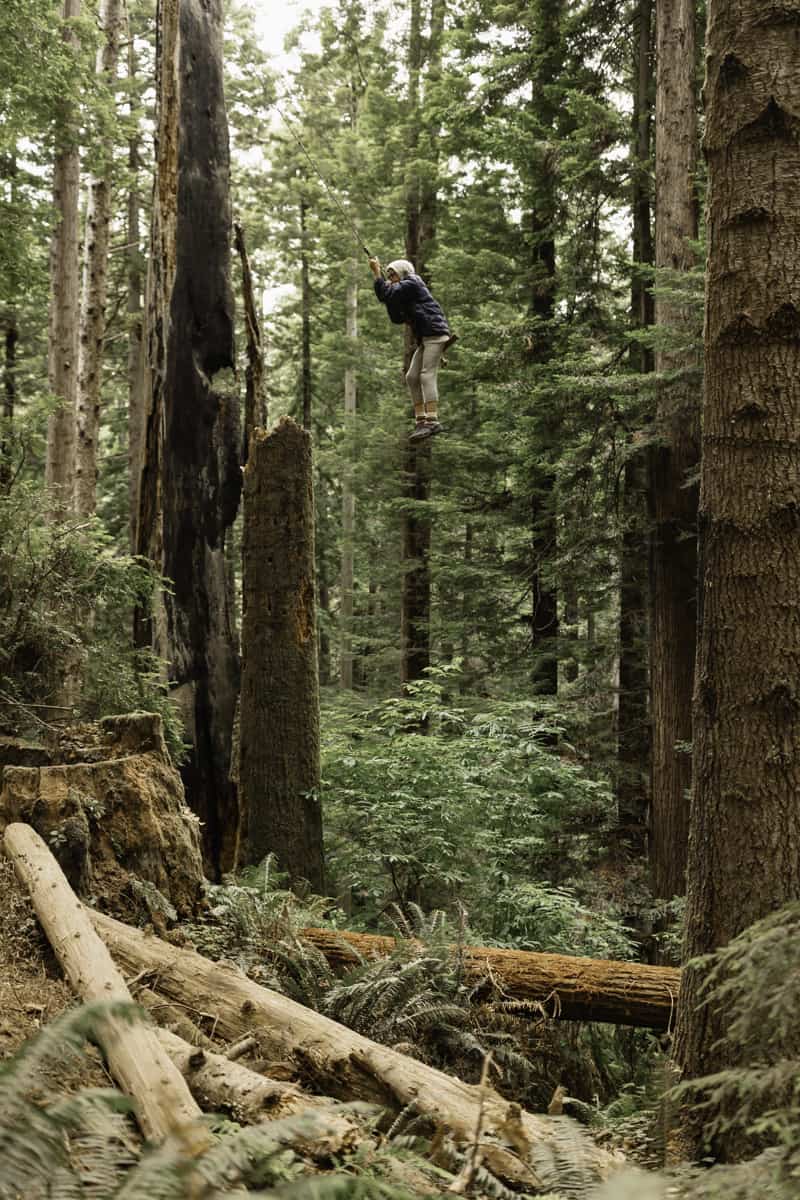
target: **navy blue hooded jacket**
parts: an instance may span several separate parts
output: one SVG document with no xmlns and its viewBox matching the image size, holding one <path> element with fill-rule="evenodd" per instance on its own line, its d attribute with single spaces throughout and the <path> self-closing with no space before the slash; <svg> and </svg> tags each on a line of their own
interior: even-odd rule
<svg viewBox="0 0 800 1200">
<path fill-rule="evenodd" d="M 442 309 L 420 277 L 414 273 L 399 282 L 392 284 L 381 278 L 375 278 L 374 287 L 378 300 L 385 304 L 391 321 L 396 324 L 410 324 L 418 340 L 423 338 L 443 335 L 451 332 L 446 318 Z"/>
</svg>

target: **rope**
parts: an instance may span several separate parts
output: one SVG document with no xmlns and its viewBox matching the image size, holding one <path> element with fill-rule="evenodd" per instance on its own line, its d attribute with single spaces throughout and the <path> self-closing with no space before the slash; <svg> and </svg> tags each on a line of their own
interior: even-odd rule
<svg viewBox="0 0 800 1200">
<path fill-rule="evenodd" d="M 285 125 L 307 159 L 312 169 L 322 184 L 330 199 L 348 224 L 362 250 L 371 258 L 371 252 L 364 242 L 363 236 L 350 215 L 344 208 L 332 190 L 318 166 L 281 106 L 285 96 L 280 101 L 276 99 L 270 107 L 276 108 Z"/>
</svg>

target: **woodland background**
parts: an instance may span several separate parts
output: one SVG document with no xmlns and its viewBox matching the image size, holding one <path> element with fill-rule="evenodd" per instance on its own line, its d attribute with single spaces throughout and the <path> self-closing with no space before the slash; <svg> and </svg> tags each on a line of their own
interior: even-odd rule
<svg viewBox="0 0 800 1200">
<path fill-rule="evenodd" d="M 266 862 L 268 878 L 332 898 L 314 911 L 340 927 L 373 931 L 388 919 L 425 936 L 441 921 L 453 942 L 676 964 L 732 946 L 717 975 L 717 1006 L 699 1007 L 709 963 L 684 970 L 675 1046 L 641 1032 L 576 1025 L 535 1087 L 537 1103 L 566 1076 L 575 1102 L 615 1116 L 653 1110 L 662 1124 L 671 1056 L 708 1103 L 704 1119 L 680 1117 L 687 1155 L 743 1164 L 679 1182 L 687 1195 L 737 1194 L 796 1195 L 796 1031 L 791 973 L 800 871 L 796 817 L 797 384 L 796 205 L 799 4 L 657 2 L 437 0 L 331 6 L 296 31 L 297 69 L 277 73 L 259 46 L 248 5 L 64 0 L 7 0 L 0 15 L 0 319 L 4 332 L 0 481 L 0 707 L 7 734 L 16 738 L 138 709 L 160 712 L 191 808 L 201 817 L 205 868 L 229 917 L 231 869 Z M 445 436 L 414 450 L 402 374 L 411 348 L 373 297 L 364 250 L 413 259 L 460 336 L 440 379 Z M 291 575 L 302 546 L 313 632 L 300 651 L 261 605 Z"/>
</svg>

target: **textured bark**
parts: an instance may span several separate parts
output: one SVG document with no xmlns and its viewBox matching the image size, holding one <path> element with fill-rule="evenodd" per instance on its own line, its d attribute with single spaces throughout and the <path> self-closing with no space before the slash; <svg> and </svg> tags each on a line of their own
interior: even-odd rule
<svg viewBox="0 0 800 1200">
<path fill-rule="evenodd" d="M 267 405 L 266 400 L 264 355 L 261 328 L 256 306 L 251 269 L 246 247 L 244 227 L 237 222 L 234 226 L 236 248 L 240 258 L 242 273 L 242 282 L 247 354 L 245 408 L 242 462 L 247 463 L 250 436 L 256 427 L 264 428 L 267 424 Z"/>
<path fill-rule="evenodd" d="M 289 418 L 283 418 L 271 432 L 255 431 L 245 474 L 245 504 L 242 543 L 243 573 L 243 663 L 241 696 L 239 781 L 246 824 L 246 860 L 257 863 L 272 851 L 294 883 L 306 879 L 317 893 L 324 890 L 321 808 L 318 795 L 320 779 L 319 693 L 315 604 L 314 515 L 310 435 Z"/>
<path fill-rule="evenodd" d="M 626 461 L 624 476 L 624 524 L 620 562 L 618 753 L 617 799 L 619 832 L 627 848 L 638 856 L 645 852 L 649 785 L 649 719 L 648 714 L 646 550 L 646 475 L 643 451 L 632 451 Z M 645 266 L 654 262 L 651 216 L 650 170 L 652 111 L 653 0 L 639 0 L 634 27 L 634 77 L 633 150 L 634 162 L 632 195 L 634 272 L 631 293 L 632 326 L 639 330 L 654 324 L 652 280 Z M 631 352 L 632 365 L 643 374 L 653 370 L 653 355 L 649 349 L 634 345 Z"/>
<path fill-rule="evenodd" d="M 231 738 L 240 673 L 231 616 L 232 599 L 225 553 L 226 537 L 237 511 L 241 487 L 238 405 L 233 387 L 233 299 L 230 280 L 229 150 L 222 83 L 222 0 L 162 0 L 159 7 L 157 163 L 148 300 L 148 363 L 137 541 L 139 551 L 156 561 L 171 584 L 155 635 L 184 717 L 190 751 L 181 770 L 189 803 L 202 821 L 205 860 L 213 876 L 233 865 L 239 806 L 230 774 Z"/>
<path fill-rule="evenodd" d="M 0 831 L 10 822 L 27 822 L 53 847 L 58 860 L 75 890 L 111 907 L 123 902 L 128 909 L 139 901 L 144 917 L 163 916 L 164 903 L 172 905 L 181 917 L 195 917 L 204 904 L 205 890 L 197 825 L 185 805 L 180 778 L 172 765 L 163 738 L 160 717 L 151 713 L 104 719 L 100 740 L 80 747 L 69 743 L 66 762 L 52 746 L 53 763 L 23 766 L 24 756 L 15 755 L 14 764 L 3 769 L 0 791 Z"/>
<path fill-rule="evenodd" d="M 78 322 L 80 282 L 79 259 L 79 199 L 80 165 L 77 102 L 66 95 L 60 104 L 57 120 L 57 142 L 53 182 L 53 204 L 56 216 L 50 251 L 50 307 L 48 353 L 48 380 L 51 393 L 58 400 L 58 407 L 49 417 L 45 474 L 46 485 L 50 490 L 53 515 L 63 515 L 70 510 L 74 471 L 76 434 L 75 430 L 79 326 Z M 72 21 L 80 16 L 81 0 L 63 0 L 62 15 L 64 21 Z M 78 40 L 73 28 L 65 26 L 63 38 L 70 47 L 77 48 Z"/>
<path fill-rule="evenodd" d="M 431 464 L 431 440 L 409 444 L 404 453 L 403 493 L 406 504 L 403 519 L 402 542 L 403 578 L 401 613 L 401 683 L 408 684 L 425 677 L 425 671 L 430 665 L 430 617 L 431 587 L 429 557 L 431 541 L 431 523 L 429 511 Z M 406 354 L 407 366 L 412 355 Z"/>
<path fill-rule="evenodd" d="M 584 1191 L 616 1170 L 621 1161 L 580 1136 L 580 1130 L 565 1119 L 533 1115 L 500 1098 L 491 1090 L 469 1085 L 387 1047 L 382 1046 L 285 997 L 254 984 L 238 968 L 211 962 L 192 951 L 181 950 L 93 911 L 92 921 L 120 965 L 130 972 L 154 971 L 160 993 L 188 1004 L 213 1018 L 217 1034 L 231 1040 L 248 1032 L 255 1032 L 267 1054 L 294 1067 L 297 1074 L 323 1093 L 345 1099 L 363 1099 L 396 1114 L 412 1102 L 418 1114 L 428 1118 L 461 1145 L 473 1145 L 478 1112 L 483 1111 L 485 1140 L 481 1146 L 484 1163 L 500 1178 L 531 1191 L 559 1190 L 566 1170 L 560 1166 L 565 1141 L 569 1144 L 569 1170 L 574 1179 L 577 1161 Z"/>
<path fill-rule="evenodd" d="M 4 846 L 18 876 L 31 895 L 34 910 L 73 989 L 84 1002 L 132 1002 L 132 998 L 104 943 L 94 930 L 88 913 L 73 893 L 63 873 L 41 838 L 26 824 L 12 824 L 5 829 Z M 162 1048 L 155 1030 L 145 1023 L 108 1016 L 98 1023 L 97 1035 L 112 1074 L 123 1090 L 134 1099 L 136 1115 L 145 1137 L 159 1141 L 173 1134 L 192 1132 L 194 1137 L 201 1136 L 200 1112 L 181 1075 Z"/>
<path fill-rule="evenodd" d="M 144 367 L 142 306 L 143 284 L 143 268 L 140 244 L 141 236 L 141 221 L 139 193 L 141 160 L 141 136 L 138 128 L 134 123 L 136 110 L 133 93 L 137 77 L 137 63 L 133 30 L 128 22 L 127 85 L 131 92 L 129 107 L 130 133 L 128 143 L 128 164 L 130 175 L 127 199 L 126 228 L 128 347 L 127 374 L 128 390 L 129 533 L 131 550 L 135 553 L 137 548 L 138 488 L 142 465 L 141 461 L 144 417 Z"/>
<path fill-rule="evenodd" d="M 173 1064 L 186 1080 L 195 1099 L 205 1111 L 229 1113 L 236 1121 L 253 1124 L 266 1119 L 278 1119 L 307 1110 L 331 1122 L 331 1130 L 351 1139 L 354 1132 L 353 1124 L 343 1116 L 333 1112 L 333 1102 L 304 1093 L 294 1084 L 268 1078 L 210 1049 L 196 1046 L 167 1029 L 158 1029 L 157 1037 Z M 324 1148 L 328 1153 L 342 1148 L 340 1140 L 339 1145 Z"/>
<path fill-rule="evenodd" d="M 307 216 L 309 205 L 304 197 L 300 202 L 301 262 L 301 315 L 302 331 L 301 378 L 302 423 L 306 430 L 311 430 L 312 410 L 311 328 L 311 289 L 310 285 Z"/>
<path fill-rule="evenodd" d="M 346 297 L 346 338 L 351 351 L 344 374 L 344 412 L 345 428 L 348 444 L 348 458 L 345 464 L 342 480 L 342 539 L 340 585 L 340 688 L 347 690 L 353 689 L 353 660 L 352 637 L 354 571 L 353 543 L 355 516 L 355 493 L 353 483 L 353 467 L 355 424 L 357 400 L 357 378 L 354 360 L 358 330 L 358 311 L 357 262 L 352 262 Z"/>
<path fill-rule="evenodd" d="M 650 667 L 651 675 L 652 767 L 650 846 L 652 886 L 656 896 L 668 898 L 684 892 L 691 776 L 691 702 L 696 632 L 696 531 L 697 487 L 686 482 L 699 463 L 699 399 L 694 382 L 676 381 L 661 388 L 656 419 L 660 442 L 651 453 L 650 490 L 652 510 Z M 697 213 L 693 185 L 696 160 L 695 39 L 695 5 L 693 0 L 663 0 L 657 5 L 656 172 L 656 267 L 687 270 L 694 262 L 687 240 L 697 236 Z M 693 335 L 693 319 L 675 300 L 656 293 L 656 323 Z M 659 373 L 692 366 L 684 353 L 661 349 L 655 358 Z"/>
<path fill-rule="evenodd" d="M 530 1004 L 531 1009 L 554 1018 L 597 1021 L 667 1030 L 674 1024 L 681 974 L 678 969 L 604 960 L 480 947 L 460 947 L 462 971 L 466 980 L 474 985 L 484 980 L 500 988 L 503 996 L 512 1000 Z M 353 966 L 362 958 L 370 959 L 391 954 L 398 947 L 394 938 L 306 927 L 301 934 L 321 950 L 333 967 Z"/>
<path fill-rule="evenodd" d="M 706 370 L 700 522 L 703 559 L 700 630 L 694 700 L 695 785 L 689 847 L 686 958 L 721 947 L 752 922 L 800 896 L 800 699 L 797 692 L 800 675 L 800 527 L 797 514 L 800 489 L 800 232 L 800 74 L 797 69 L 797 30 L 800 23 L 800 0 L 765 6 L 760 0 L 710 0 L 708 25 L 705 149 L 711 175 L 708 208 L 709 254 L 706 312 Z M 676 1053 L 686 1075 L 695 1077 L 727 1066 L 719 1039 L 727 1024 L 725 1015 L 699 1005 L 703 968 L 688 968 L 680 1005 Z"/>
<path fill-rule="evenodd" d="M 16 401 L 16 363 L 19 334 L 16 313 L 12 310 L 5 313 L 4 324 L 3 396 L 2 407 L 2 418 L 0 418 L 0 493 L 5 493 L 10 485 L 13 475 L 10 457 L 11 443 Z"/>
<path fill-rule="evenodd" d="M 531 532 L 531 641 L 533 653 L 532 684 L 536 694 L 556 695 L 558 691 L 559 639 L 558 594 L 549 566 L 557 556 L 557 515 L 555 505 L 555 476 L 547 461 L 553 459 L 559 442 L 557 406 L 541 420 L 539 453 L 544 461 L 532 469 L 529 481 Z M 535 170 L 535 192 L 530 216 L 531 314 L 536 320 L 530 363 L 546 364 L 552 356 L 551 323 L 554 317 L 557 284 L 556 269 L 555 225 L 557 200 L 554 156 L 546 150 L 539 155 Z M 545 137 L 556 134 L 559 112 L 555 89 L 562 68 L 563 48 L 562 22 L 563 0 L 534 0 L 533 11 L 532 81 L 533 85 L 532 115 Z"/>
<path fill-rule="evenodd" d="M 76 446 L 73 508 L 80 517 L 96 511 L 97 458 L 100 424 L 101 378 L 106 321 L 106 305 L 111 205 L 111 174 L 113 167 L 114 138 L 108 136 L 102 141 L 100 169 L 89 179 L 87 200 L 78 363 Z M 113 97 L 121 38 L 122 0 L 102 0 L 99 16 L 104 41 L 97 51 L 95 72 Z"/>
<path fill-rule="evenodd" d="M 403 483 L 404 508 L 402 534 L 401 651 L 401 683 L 408 684 L 423 678 L 430 663 L 430 624 L 431 584 L 429 559 L 431 542 L 430 492 L 431 472 L 431 440 L 407 444 L 404 452 Z M 405 258 L 415 265 L 417 273 L 429 282 L 426 261 L 435 232 L 436 195 L 434 184 L 420 179 L 418 161 L 422 154 L 435 156 L 435 147 L 423 145 L 423 119 L 421 109 L 422 72 L 426 64 L 426 50 L 422 34 L 421 0 L 409 0 L 408 101 L 409 115 L 407 157 L 409 163 L 406 190 Z M 442 41 L 433 36 L 427 42 L 428 73 L 437 74 Z M 407 373 L 415 348 L 411 328 L 407 326 L 402 370 Z M 441 34 L 440 3 L 432 5 L 431 34 Z"/>
</svg>

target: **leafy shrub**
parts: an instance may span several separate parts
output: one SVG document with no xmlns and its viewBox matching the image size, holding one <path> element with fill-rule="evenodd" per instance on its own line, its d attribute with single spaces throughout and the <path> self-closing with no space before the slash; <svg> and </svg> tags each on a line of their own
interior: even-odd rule
<svg viewBox="0 0 800 1200">
<path fill-rule="evenodd" d="M 370 924 L 391 904 L 444 908 L 453 915 L 463 905 L 480 937 L 527 948 L 629 956 L 629 941 L 619 922 L 579 903 L 574 884 L 602 848 L 603 834 L 614 817 L 614 802 L 606 781 L 594 779 L 570 757 L 570 748 L 562 742 L 552 745 L 559 728 L 542 716 L 535 702 L 499 703 L 480 713 L 445 703 L 446 674 L 433 672 L 429 679 L 410 688 L 408 697 L 388 700 L 359 715 L 330 713 L 323 741 L 323 796 L 325 804 L 327 862 L 339 893 L 352 897 L 355 918 Z"/>
<path fill-rule="evenodd" d="M 25 732 L 42 723 L 41 708 L 62 703 L 65 678 L 72 672 L 82 679 L 74 715 L 85 718 L 144 709 L 161 713 L 170 750 L 179 757 L 182 747 L 179 721 L 160 674 L 158 662 L 149 651 L 134 650 L 130 632 L 133 608 L 150 606 L 158 578 L 146 562 L 116 553 L 99 520 L 55 521 L 48 519 L 45 496 L 38 487 L 20 478 L 0 498 L 0 720 L 7 725 Z"/>
</svg>

